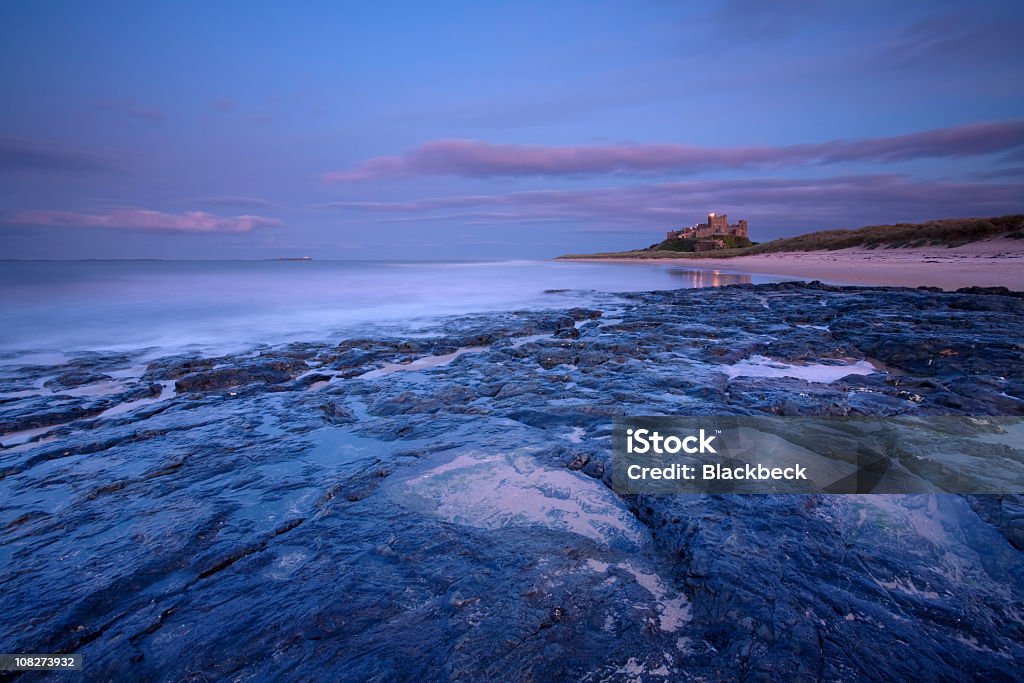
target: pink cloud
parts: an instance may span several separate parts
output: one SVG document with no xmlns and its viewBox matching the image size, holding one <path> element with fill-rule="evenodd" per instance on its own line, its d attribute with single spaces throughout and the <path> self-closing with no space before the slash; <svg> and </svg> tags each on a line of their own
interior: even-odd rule
<svg viewBox="0 0 1024 683">
<path fill-rule="evenodd" d="M 170 214 L 158 211 L 139 209 L 119 209 L 104 213 L 84 213 L 68 211 L 26 211 L 16 214 L 5 222 L 20 225 L 85 228 L 101 228 L 150 232 L 199 233 L 245 233 L 261 227 L 279 227 L 283 224 L 276 219 L 252 215 L 244 215 L 232 217 L 220 217 L 201 211 L 190 211 L 179 214 Z"/>
<path fill-rule="evenodd" d="M 327 172 L 323 177 L 326 182 L 347 182 L 407 176 L 451 175 L 477 177 L 504 176 L 579 176 L 615 173 L 693 173 L 722 169 L 756 169 L 828 164 L 857 161 L 888 162 L 930 158 L 975 156 L 1011 150 L 1024 145 L 1024 119 L 969 125 L 895 136 L 783 146 L 757 146 L 718 148 L 670 144 L 599 145 L 570 147 L 557 146 L 496 144 L 482 141 L 451 139 L 426 142 L 400 155 L 372 158 L 346 170 Z"/>
</svg>

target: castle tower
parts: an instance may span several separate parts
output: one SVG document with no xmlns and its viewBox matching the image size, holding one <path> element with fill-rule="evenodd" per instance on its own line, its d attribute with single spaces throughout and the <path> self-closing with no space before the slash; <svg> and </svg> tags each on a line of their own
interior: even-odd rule
<svg viewBox="0 0 1024 683">
<path fill-rule="evenodd" d="M 728 230 L 728 219 L 727 214 L 722 214 L 720 215 L 712 212 L 708 216 L 708 225 L 710 234 L 727 234 Z"/>
</svg>

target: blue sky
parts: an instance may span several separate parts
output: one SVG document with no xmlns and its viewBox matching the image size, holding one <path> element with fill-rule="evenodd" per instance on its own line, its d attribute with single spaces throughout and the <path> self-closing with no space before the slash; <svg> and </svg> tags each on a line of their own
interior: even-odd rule
<svg viewBox="0 0 1024 683">
<path fill-rule="evenodd" d="M 1010 2 L 674 2 L 302 3 L 60 3 L 43 1 L 0 5 L 0 70 L 5 95 L 0 120 L 0 251 L 14 258 L 264 258 L 308 254 L 320 258 L 518 258 L 644 246 L 671 228 L 699 221 L 709 210 L 747 218 L 757 241 L 816 229 L 965 215 L 995 215 L 1024 210 L 1024 4 Z"/>
</svg>

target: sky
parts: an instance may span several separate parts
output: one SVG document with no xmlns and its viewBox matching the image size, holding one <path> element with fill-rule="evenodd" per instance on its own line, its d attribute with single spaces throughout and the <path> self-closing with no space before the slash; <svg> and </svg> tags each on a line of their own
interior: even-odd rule
<svg viewBox="0 0 1024 683">
<path fill-rule="evenodd" d="M 659 241 L 667 230 L 701 222 L 711 211 L 748 219 L 755 242 L 820 229 L 953 217 L 1024 213 L 1024 5 L 1018 0 L 833 2 L 809 0 L 519 2 L 56 2 L 0 3 L 0 258 L 254 259 L 311 255 L 318 259 L 457 259 L 530 258 L 641 247 Z"/>
</svg>

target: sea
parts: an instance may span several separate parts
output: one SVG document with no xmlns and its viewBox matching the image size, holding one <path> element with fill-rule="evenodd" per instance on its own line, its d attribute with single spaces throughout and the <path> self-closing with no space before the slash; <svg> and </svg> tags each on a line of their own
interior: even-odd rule
<svg viewBox="0 0 1024 683">
<path fill-rule="evenodd" d="M 226 353 L 259 345 L 373 335 L 412 335 L 447 316 L 527 309 L 561 309 L 583 305 L 609 293 L 703 287 L 776 281 L 770 276 L 697 269 L 671 264 L 539 261 L 8 261 L 0 262 L 0 360 L 25 363 L 32 355 L 94 351 L 137 351 L 143 349 L 161 353 L 189 350 Z"/>
</svg>

